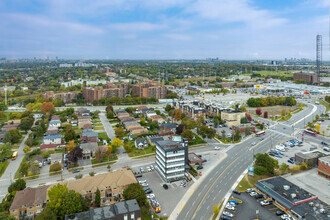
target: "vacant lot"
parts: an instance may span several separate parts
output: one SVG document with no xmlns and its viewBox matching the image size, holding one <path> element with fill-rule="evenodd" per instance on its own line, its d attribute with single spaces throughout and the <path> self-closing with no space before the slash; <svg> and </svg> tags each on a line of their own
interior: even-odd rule
<svg viewBox="0 0 330 220">
<path fill-rule="evenodd" d="M 263 77 L 268 76 L 280 76 L 293 77 L 293 73 L 292 72 L 282 71 L 257 71 L 253 73 L 259 74 Z"/>
<path fill-rule="evenodd" d="M 288 110 L 289 111 L 291 112 L 295 110 L 300 107 L 298 105 L 294 106 L 283 106 L 277 105 L 279 106 L 273 106 L 263 107 L 259 107 L 262 109 L 262 113 L 263 112 L 267 111 L 268 112 L 268 116 L 281 116 L 282 109 L 283 110 L 285 110 L 287 114 Z M 256 114 L 256 109 L 258 108 L 247 107 L 247 112 L 250 113 Z"/>
</svg>

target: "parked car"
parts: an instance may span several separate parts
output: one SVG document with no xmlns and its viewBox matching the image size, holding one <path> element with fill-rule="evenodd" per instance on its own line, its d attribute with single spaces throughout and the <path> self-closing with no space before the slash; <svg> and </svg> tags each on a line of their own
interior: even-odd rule
<svg viewBox="0 0 330 220">
<path fill-rule="evenodd" d="M 231 212 L 225 211 L 223 213 L 224 216 L 233 217 L 234 216 Z"/>
<path fill-rule="evenodd" d="M 280 218 L 285 220 L 290 217 L 288 214 L 283 214 L 280 216 L 282 217 Z"/>
<path fill-rule="evenodd" d="M 329 152 L 330 152 L 330 148 L 328 147 L 324 147 L 323 150 Z"/>
<path fill-rule="evenodd" d="M 153 194 L 148 194 L 147 197 L 149 199 L 154 199 L 155 197 L 155 195 Z"/>
<path fill-rule="evenodd" d="M 144 172 L 144 170 L 141 166 L 140 171 L 143 172 Z"/>
<path fill-rule="evenodd" d="M 235 210 L 235 206 L 234 206 L 229 203 L 227 203 L 225 207 L 226 209 L 234 211 Z"/>
<path fill-rule="evenodd" d="M 203 163 L 207 162 L 207 159 L 203 159 Z"/>
<path fill-rule="evenodd" d="M 152 165 L 150 165 L 150 169 L 153 170 L 154 170 L 154 166 Z"/>
<path fill-rule="evenodd" d="M 136 174 L 135 177 L 138 178 L 142 177 L 142 174 Z"/>
<path fill-rule="evenodd" d="M 167 184 L 163 184 L 163 187 L 166 191 L 168 189 L 168 185 Z"/>
<path fill-rule="evenodd" d="M 259 199 L 263 198 L 263 195 L 261 194 L 259 194 L 255 196 L 255 199 Z"/>
<path fill-rule="evenodd" d="M 237 205 L 240 203 L 236 200 L 234 199 L 233 199 L 228 202 L 233 203 Z"/>
<path fill-rule="evenodd" d="M 252 197 L 256 196 L 257 195 L 259 194 L 255 192 L 251 192 L 249 195 Z"/>
<path fill-rule="evenodd" d="M 294 161 L 290 159 L 286 162 L 288 162 L 292 164 L 294 164 Z"/>
<path fill-rule="evenodd" d="M 140 185 L 144 187 L 147 187 L 148 185 L 148 183 L 141 183 Z"/>
<path fill-rule="evenodd" d="M 226 216 L 221 216 L 220 219 L 223 220 L 230 220 L 230 218 Z"/>
<path fill-rule="evenodd" d="M 186 185 L 186 181 L 184 180 L 180 183 L 180 187 L 185 187 Z"/>
<path fill-rule="evenodd" d="M 140 179 L 139 184 L 146 183 L 148 181 L 146 180 L 141 180 Z"/>
<path fill-rule="evenodd" d="M 203 169 L 203 166 L 199 166 L 198 165 L 197 170 Z"/>
<path fill-rule="evenodd" d="M 327 143 L 322 141 L 321 144 L 321 145 L 328 146 L 328 144 Z"/>
<path fill-rule="evenodd" d="M 80 171 L 81 170 L 77 169 L 73 171 L 71 172 L 73 173 L 79 173 Z"/>
<path fill-rule="evenodd" d="M 148 188 L 143 191 L 147 194 L 149 194 L 153 192 L 151 188 Z"/>
<path fill-rule="evenodd" d="M 240 195 L 241 193 L 241 192 L 237 190 L 233 190 L 233 193 Z"/>
<path fill-rule="evenodd" d="M 271 200 L 262 200 L 264 201 L 260 201 L 261 206 L 265 206 L 273 204 L 273 201 Z"/>
<path fill-rule="evenodd" d="M 283 215 L 284 213 L 285 215 L 285 212 L 281 210 L 277 210 L 279 211 L 276 211 L 276 215 L 279 216 Z"/>
<path fill-rule="evenodd" d="M 254 189 L 253 188 L 249 188 L 245 191 L 248 193 L 254 192 Z"/>
</svg>

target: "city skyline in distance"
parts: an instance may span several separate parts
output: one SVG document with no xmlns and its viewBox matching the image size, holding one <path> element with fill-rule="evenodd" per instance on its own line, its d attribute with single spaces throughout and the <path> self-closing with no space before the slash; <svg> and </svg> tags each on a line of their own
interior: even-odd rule
<svg viewBox="0 0 330 220">
<path fill-rule="evenodd" d="M 142 1 L 124 0 L 105 1 L 99 0 L 91 1 L 57 0 L 45 1 L 37 0 L 28 2 L 16 0 L 12 1 L 5 0 L 0 2 L 0 40 L 0 57 L 13 58 L 31 58 L 60 57 L 66 59 L 182 59 L 204 59 L 210 57 L 216 57 L 227 60 L 250 60 L 263 59 L 276 60 L 293 57 L 315 59 L 316 35 L 320 33 L 323 37 L 323 60 L 329 60 L 329 0 L 293 0 L 289 1 L 279 0 L 275 3 L 270 0 L 162 0 L 155 1 L 141 0 Z"/>
</svg>

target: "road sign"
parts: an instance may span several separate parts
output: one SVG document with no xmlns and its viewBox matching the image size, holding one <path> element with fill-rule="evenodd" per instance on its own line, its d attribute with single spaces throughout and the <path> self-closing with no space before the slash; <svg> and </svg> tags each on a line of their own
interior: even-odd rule
<svg viewBox="0 0 330 220">
<path fill-rule="evenodd" d="M 248 166 L 248 173 L 249 175 L 254 176 L 254 167 L 252 166 Z"/>
</svg>

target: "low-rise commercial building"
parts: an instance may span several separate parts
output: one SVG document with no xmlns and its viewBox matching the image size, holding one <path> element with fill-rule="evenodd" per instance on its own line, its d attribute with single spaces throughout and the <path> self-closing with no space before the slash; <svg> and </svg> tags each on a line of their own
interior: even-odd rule
<svg viewBox="0 0 330 220">
<path fill-rule="evenodd" d="M 330 179 L 330 156 L 325 156 L 327 157 L 322 157 L 318 159 L 318 174 L 323 176 L 327 178 L 328 179 Z"/>
<path fill-rule="evenodd" d="M 221 111 L 221 119 L 229 126 L 236 126 L 241 124 L 241 119 L 245 117 L 245 113 L 244 112 L 230 109 L 226 109 L 226 110 Z"/>
<path fill-rule="evenodd" d="M 186 170 L 189 169 L 188 160 L 188 140 L 185 139 L 181 142 L 172 141 L 168 140 L 156 141 L 156 165 L 157 165 L 156 169 L 157 171 L 165 182 L 171 182 L 179 180 L 184 179 Z"/>
</svg>

